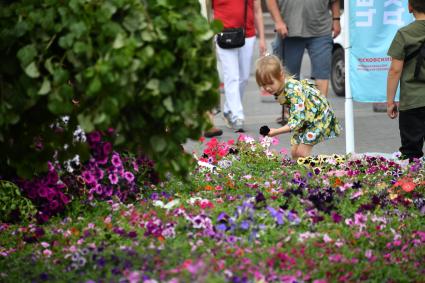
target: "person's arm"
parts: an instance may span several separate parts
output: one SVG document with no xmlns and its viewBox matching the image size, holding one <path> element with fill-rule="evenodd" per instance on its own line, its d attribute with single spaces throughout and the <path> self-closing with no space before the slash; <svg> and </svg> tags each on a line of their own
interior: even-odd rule
<svg viewBox="0 0 425 283">
<path fill-rule="evenodd" d="M 396 118 L 398 114 L 397 106 L 394 100 L 395 99 L 396 93 L 400 79 L 403 68 L 404 62 L 403 60 L 399 60 L 394 58 L 392 58 L 392 60 L 390 68 L 388 72 L 387 85 L 387 115 L 392 119 Z"/>
<path fill-rule="evenodd" d="M 282 18 L 280 9 L 277 3 L 277 0 L 267 0 L 267 6 L 270 13 L 275 24 L 275 31 L 279 33 L 280 34 L 282 38 L 288 35 L 288 30 L 286 25 Z"/>
<path fill-rule="evenodd" d="M 266 45 L 264 31 L 263 14 L 260 0 L 254 0 L 254 20 L 257 32 L 259 36 L 259 50 L 260 56 L 265 54 L 266 50 Z"/>
<path fill-rule="evenodd" d="M 331 3 L 332 22 L 333 38 L 335 38 L 340 34 L 341 30 L 340 17 L 341 17 L 340 6 L 340 0 L 336 0 Z"/>
<path fill-rule="evenodd" d="M 289 126 L 287 125 L 285 125 L 279 128 L 271 128 L 269 133 L 268 136 L 272 137 L 277 135 L 285 133 L 289 133 L 291 130 Z"/>
</svg>

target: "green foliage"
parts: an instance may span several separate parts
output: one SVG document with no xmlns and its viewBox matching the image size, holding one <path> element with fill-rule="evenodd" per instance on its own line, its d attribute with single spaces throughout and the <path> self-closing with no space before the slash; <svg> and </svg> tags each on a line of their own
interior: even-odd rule
<svg viewBox="0 0 425 283">
<path fill-rule="evenodd" d="M 210 123 L 205 113 L 218 103 L 216 64 L 211 42 L 215 30 L 221 27 L 216 22 L 210 27 L 207 22 L 200 14 L 198 0 L 163 1 L 151 0 L 144 1 L 130 0 L 87 1 L 83 0 L 59 1 L 45 0 L 41 1 L 25 0 L 10 4 L 0 4 L 0 119 L 0 153 L 3 161 L 0 165 L 0 172 L 5 176 L 16 174 L 28 176 L 46 169 L 46 162 L 55 154 L 59 160 L 64 160 L 77 153 L 87 156 L 87 147 L 73 141 L 73 133 L 79 124 L 86 132 L 111 128 L 117 129 L 119 136 L 115 144 L 131 151 L 141 150 L 155 160 L 160 173 L 169 172 L 186 173 L 192 161 L 189 155 L 182 152 L 181 146 L 188 138 L 197 139 Z M 70 118 L 66 126 L 52 127 L 64 114 Z"/>
<path fill-rule="evenodd" d="M 36 211 L 33 205 L 30 200 L 22 196 L 18 187 L 13 183 L 4 180 L 0 180 L 0 222 L 13 222 L 25 219 L 29 219 L 30 216 L 34 215 Z"/>
</svg>

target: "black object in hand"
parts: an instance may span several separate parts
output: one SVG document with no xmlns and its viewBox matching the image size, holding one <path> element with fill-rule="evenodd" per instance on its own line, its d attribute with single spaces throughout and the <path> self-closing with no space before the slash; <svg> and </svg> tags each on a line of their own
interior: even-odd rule
<svg viewBox="0 0 425 283">
<path fill-rule="evenodd" d="M 264 136 L 267 136 L 269 133 L 270 132 L 270 128 L 267 126 L 262 126 L 260 129 L 260 134 Z"/>
</svg>

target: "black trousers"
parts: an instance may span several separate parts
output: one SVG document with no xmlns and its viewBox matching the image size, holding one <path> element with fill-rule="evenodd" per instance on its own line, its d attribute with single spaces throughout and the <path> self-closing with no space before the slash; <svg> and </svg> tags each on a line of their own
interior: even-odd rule
<svg viewBox="0 0 425 283">
<path fill-rule="evenodd" d="M 419 107 L 421 108 L 416 108 L 399 112 L 399 127 L 401 140 L 401 144 L 400 151 L 404 158 L 409 158 L 409 160 L 413 160 L 415 158 L 419 158 L 423 156 L 423 149 L 425 137 L 425 107 Z"/>
</svg>

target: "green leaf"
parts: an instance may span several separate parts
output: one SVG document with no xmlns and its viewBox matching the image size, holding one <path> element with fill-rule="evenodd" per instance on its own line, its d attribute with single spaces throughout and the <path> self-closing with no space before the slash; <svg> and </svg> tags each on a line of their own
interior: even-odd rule
<svg viewBox="0 0 425 283">
<path fill-rule="evenodd" d="M 124 37 L 122 33 L 119 33 L 116 37 L 113 43 L 112 47 L 115 49 L 119 49 L 123 47 L 124 45 Z"/>
<path fill-rule="evenodd" d="M 25 69 L 25 73 L 30 77 L 33 78 L 37 78 L 41 75 L 40 74 L 35 62 L 31 62 Z"/>
<path fill-rule="evenodd" d="M 213 38 L 214 34 L 215 33 L 210 30 L 208 30 L 208 31 L 200 35 L 200 39 L 203 40 L 211 40 L 209 39 Z"/>
<path fill-rule="evenodd" d="M 74 34 L 70 33 L 68 33 L 68 34 L 59 38 L 59 46 L 65 49 L 71 48 L 73 44 L 74 40 Z"/>
<path fill-rule="evenodd" d="M 92 95 L 98 93 L 102 86 L 102 84 L 99 78 L 100 77 L 94 77 L 96 78 L 92 79 L 87 90 L 87 94 L 91 96 Z"/>
<path fill-rule="evenodd" d="M 49 73 L 53 75 L 54 73 L 54 67 L 53 69 L 52 61 L 53 57 L 48 58 L 45 62 L 44 65 L 44 66 L 48 71 Z"/>
<path fill-rule="evenodd" d="M 141 34 L 143 40 L 149 42 L 153 40 L 153 33 L 149 31 L 146 31 L 146 30 L 142 32 L 142 36 Z"/>
<path fill-rule="evenodd" d="M 85 53 L 87 50 L 87 46 L 84 42 L 78 41 L 76 42 L 75 42 L 73 47 L 73 51 L 78 54 Z"/>
<path fill-rule="evenodd" d="M 143 14 L 138 14 L 134 13 L 129 15 L 124 18 L 123 25 L 129 32 L 133 33 L 142 28 L 142 22 L 145 18 Z"/>
<path fill-rule="evenodd" d="M 76 22 L 78 23 L 74 23 L 70 26 L 70 30 L 74 33 L 75 37 L 79 38 L 80 37 L 85 33 L 86 33 L 87 29 L 86 24 L 85 26 L 84 22 Z"/>
<path fill-rule="evenodd" d="M 48 94 L 51 90 L 51 85 L 50 81 L 46 78 L 45 78 L 39 91 L 38 92 L 39 95 L 44 95 Z"/>
<path fill-rule="evenodd" d="M 88 132 L 92 132 L 94 130 L 94 126 L 91 120 L 91 118 L 83 114 L 79 114 L 77 117 L 78 122 L 80 126 L 84 131 L 88 133 Z"/>
<path fill-rule="evenodd" d="M 37 54 L 37 52 L 36 48 L 34 44 L 29 44 L 31 45 L 27 45 L 18 50 L 17 55 L 17 56 L 20 61 L 22 65 L 22 66 L 26 66 L 30 64 L 35 58 Z"/>
<path fill-rule="evenodd" d="M 146 88 L 154 91 L 155 94 L 159 93 L 159 89 L 160 81 L 157 79 L 151 79 L 151 81 L 150 79 L 146 85 Z"/>
<path fill-rule="evenodd" d="M 168 111 L 170 112 L 174 112 L 173 102 L 171 97 L 167 97 L 163 102 L 163 104 Z"/>
<path fill-rule="evenodd" d="M 219 32 L 224 28 L 223 23 L 219 20 L 213 20 L 211 23 L 211 27 L 214 33 L 218 33 Z"/>
<path fill-rule="evenodd" d="M 165 139 L 159 136 L 153 136 L 150 138 L 150 142 L 153 149 L 157 152 L 162 152 L 166 147 L 166 143 Z"/>
<path fill-rule="evenodd" d="M 161 93 L 168 94 L 172 93 L 175 89 L 175 87 L 174 82 L 170 79 L 172 78 L 166 78 L 166 79 L 162 81 L 159 87 Z"/>
<path fill-rule="evenodd" d="M 100 113 L 100 114 L 96 116 L 93 122 L 95 123 L 93 124 L 100 124 L 104 122 L 106 119 L 107 121 L 108 116 L 104 113 Z"/>
<path fill-rule="evenodd" d="M 157 0 L 157 5 L 159 6 L 168 7 L 168 5 L 167 0 Z"/>
<path fill-rule="evenodd" d="M 55 85 L 59 85 L 62 84 L 67 83 L 69 78 L 69 72 L 63 69 L 56 69 L 53 74 L 53 82 Z"/>
</svg>

